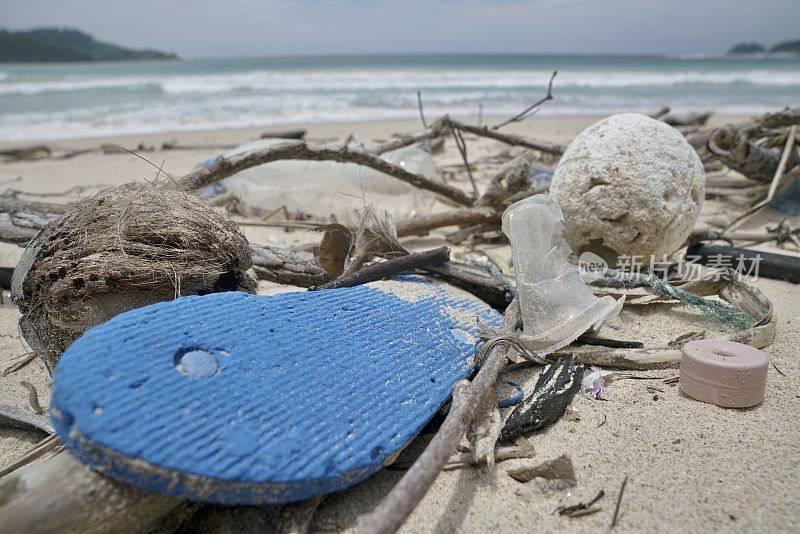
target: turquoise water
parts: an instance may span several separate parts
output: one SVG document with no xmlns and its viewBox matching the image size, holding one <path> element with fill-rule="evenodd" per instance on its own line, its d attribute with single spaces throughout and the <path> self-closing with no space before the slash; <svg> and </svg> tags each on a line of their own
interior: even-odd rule
<svg viewBox="0 0 800 534">
<path fill-rule="evenodd" d="M 305 122 L 415 118 L 417 114 L 416 91 L 422 91 L 427 116 L 433 117 L 445 113 L 474 119 L 481 105 L 486 115 L 511 115 L 543 95 L 551 71 L 558 68 L 553 100 L 542 109 L 541 114 L 593 114 L 626 111 L 651 112 L 666 104 L 678 111 L 713 110 L 722 113 L 755 113 L 800 104 L 800 57 L 769 58 L 643 57 L 509 55 L 431 55 L 423 56 L 371 56 L 219 59 L 155 62 L 24 65 L 0 64 L 0 141 L 230 127 L 254 127 Z"/>
</svg>

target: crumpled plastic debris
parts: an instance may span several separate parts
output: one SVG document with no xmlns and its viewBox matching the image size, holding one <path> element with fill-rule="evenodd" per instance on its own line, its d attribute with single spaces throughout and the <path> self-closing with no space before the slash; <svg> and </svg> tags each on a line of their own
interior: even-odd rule
<svg viewBox="0 0 800 534">
<path fill-rule="evenodd" d="M 534 387 L 534 391 L 511 412 L 502 429 L 501 436 L 504 440 L 512 439 L 517 436 L 547 427 L 560 419 L 576 393 L 580 390 L 583 371 L 583 365 L 576 365 L 574 357 L 560 359 L 543 369 Z"/>
<path fill-rule="evenodd" d="M 334 217 L 339 221 L 344 220 L 366 204 L 385 206 L 396 220 L 429 213 L 436 202 L 434 195 L 371 168 L 355 164 L 329 161 L 312 161 L 280 160 L 252 167 L 225 179 L 203 192 L 209 194 L 230 193 L 255 211 L 272 211 L 284 207 L 290 212 L 299 212 L 320 218 Z M 419 148 L 406 147 L 380 155 L 381 158 L 410 172 L 422 175 L 433 180 L 439 180 L 439 173 L 430 155 Z M 246 143 L 233 149 L 225 155 L 229 156 L 277 144 L 294 142 L 294 140 L 272 138 Z M 354 139 L 347 147 L 358 149 L 362 145 Z"/>
<path fill-rule="evenodd" d="M 581 391 L 584 396 L 596 400 L 608 400 L 605 396 L 606 390 L 606 386 L 610 384 L 613 379 L 614 372 L 593 367 L 591 372 L 584 375 L 581 385 Z"/>
<path fill-rule="evenodd" d="M 540 355 L 549 354 L 571 343 L 587 330 L 597 330 L 605 322 L 618 314 L 624 302 L 624 297 L 617 300 L 610 296 L 596 297 L 582 280 L 578 268 L 567 261 L 572 251 L 564 238 L 564 221 L 561 209 L 549 195 L 532 195 L 512 205 L 503 213 L 502 222 L 503 232 L 510 238 L 522 314 L 523 330 L 520 340 L 526 347 Z"/>
</svg>

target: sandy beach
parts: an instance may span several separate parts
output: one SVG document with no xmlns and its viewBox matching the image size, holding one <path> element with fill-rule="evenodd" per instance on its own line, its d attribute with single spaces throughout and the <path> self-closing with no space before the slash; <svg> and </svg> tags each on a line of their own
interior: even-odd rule
<svg viewBox="0 0 800 534">
<path fill-rule="evenodd" d="M 770 362 L 764 403 L 750 409 L 726 409 L 693 400 L 662 380 L 677 376 L 677 369 L 628 373 L 640 379 L 620 379 L 609 385 L 607 402 L 575 396 L 576 417 L 564 418 L 543 432 L 517 440 L 517 444 L 530 443 L 537 451 L 531 459 L 499 461 L 494 473 L 470 467 L 444 471 L 400 531 L 407 533 L 446 532 L 594 532 L 608 530 L 623 477 L 628 477 L 615 530 L 622 532 L 647 531 L 702 531 L 791 532 L 800 518 L 800 425 L 796 422 L 800 409 L 798 349 L 800 345 L 800 288 L 784 282 L 760 279 L 755 283 L 774 304 L 777 324 L 774 344 L 765 350 Z M 78 149 L 113 143 L 127 148 L 156 147 L 140 153 L 148 162 L 132 154 L 86 154 L 62 161 L 51 159 L 0 164 L 0 188 L 33 193 L 64 193 L 46 201 L 67 201 L 92 193 L 93 188 L 153 179 L 160 172 L 178 177 L 231 146 L 257 139 L 265 132 L 302 128 L 310 141 L 339 141 L 351 133 L 365 142 L 422 129 L 419 120 L 399 121 L 289 125 L 282 127 L 222 130 L 41 141 L 51 146 Z M 311 531 L 353 532 L 358 517 L 372 510 L 403 474 L 396 470 L 384 470 L 354 487 L 328 496 L 313 519 Z M 685 333 L 712 328 L 678 306 L 658 305 L 626 310 L 611 326 L 648 343 L 671 341 Z M 573 462 L 578 485 L 566 491 L 544 492 L 518 482 L 506 474 L 509 467 L 552 460 L 565 453 Z M 565 144 L 599 116 L 552 117 L 547 115 L 509 126 L 506 131 Z M 45 408 L 49 397 L 49 380 L 43 367 L 35 361 L 23 369 L 0 378 L 0 403 L 27 408 L 29 393 L 21 381 L 33 383 Z M 0 307 L 0 369 L 5 369 L 28 351 L 17 327 L 20 314 L 7 298 Z M 290 246 L 318 239 L 318 234 L 246 226 L 242 230 L 251 242 Z M 0 428 L 0 466 L 12 462 L 37 442 L 37 434 Z M 590 500 L 602 489 L 605 493 L 599 513 L 573 518 L 553 514 L 559 504 Z M 253 528 L 255 511 L 212 508 L 210 524 L 234 517 L 241 529 Z M 470 158 L 477 159 L 506 150 L 499 142 L 469 136 Z M 23 248 L 0 243 L 0 266 L 15 266 Z M 515 380 L 529 392 L 536 380 L 537 371 L 528 368 L 501 378 Z M 447 143 L 445 151 L 434 158 L 440 167 L 460 162 L 452 142 Z M 408 240 L 410 248 L 428 248 L 445 242 L 438 233 L 424 239 Z M 419 436 L 400 457 L 411 460 L 432 436 Z M 713 115 L 710 125 L 743 121 L 745 117 Z M 781 218 L 773 212 L 744 228 L 778 222 Z M 158 149 L 165 142 L 206 147 L 170 150 Z M 496 258 L 510 257 L 509 245 L 491 248 Z M 703 216 L 711 216 L 722 207 L 706 202 Z M 473 251 L 456 247 L 454 257 L 473 258 Z M 482 167 L 478 182 L 485 185 L 488 174 Z M 507 386 L 497 386 L 500 397 L 509 394 Z"/>
</svg>

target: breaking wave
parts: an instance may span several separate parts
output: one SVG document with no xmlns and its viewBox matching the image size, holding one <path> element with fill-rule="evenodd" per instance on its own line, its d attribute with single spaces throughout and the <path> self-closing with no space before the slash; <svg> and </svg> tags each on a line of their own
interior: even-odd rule
<svg viewBox="0 0 800 534">
<path fill-rule="evenodd" d="M 268 60 L 253 59 L 194 61 L 164 63 L 3 66 L 0 72 L 0 141 L 43 138 L 88 136 L 213 128 L 261 127 L 279 124 L 416 118 L 417 112 L 416 91 L 422 91 L 426 114 L 448 113 L 473 117 L 481 106 L 487 115 L 503 116 L 517 112 L 543 93 L 554 67 L 561 68 L 554 84 L 555 99 L 542 110 L 542 114 L 598 114 L 622 111 L 652 111 L 668 104 L 675 110 L 713 110 L 720 113 L 749 114 L 796 104 L 800 88 L 800 62 L 795 60 L 747 61 L 712 59 L 504 56 L 492 57 L 419 57 L 393 58 L 311 58 Z"/>
<path fill-rule="evenodd" d="M 549 77 L 550 71 L 511 71 L 469 70 L 429 71 L 388 69 L 384 70 L 304 71 L 293 72 L 275 71 L 255 71 L 226 74 L 152 77 L 76 78 L 37 81 L 1 82 L 9 76 L 0 72 L 0 95 L 39 95 L 57 93 L 94 91 L 157 92 L 168 95 L 216 94 L 238 92 L 299 91 L 355 91 L 397 89 L 460 89 L 479 88 L 504 89 L 527 88 L 543 86 Z M 800 69 L 792 71 L 772 71 L 764 69 L 719 72 L 704 72 L 700 70 L 689 70 L 669 72 L 627 70 L 611 71 L 564 71 L 559 74 L 556 85 L 558 89 L 589 88 L 620 89 L 638 87 L 666 87 L 699 85 L 714 86 L 739 85 L 785 87 L 800 87 Z"/>
</svg>

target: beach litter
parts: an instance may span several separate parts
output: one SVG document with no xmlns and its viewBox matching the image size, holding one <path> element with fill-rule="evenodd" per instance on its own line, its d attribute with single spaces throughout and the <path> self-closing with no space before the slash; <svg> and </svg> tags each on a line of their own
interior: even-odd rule
<svg viewBox="0 0 800 534">
<path fill-rule="evenodd" d="M 612 371 L 604 370 L 592 367 L 589 373 L 584 372 L 581 384 L 581 393 L 588 398 L 595 400 L 608 400 L 606 397 L 606 387 L 614 380 L 614 374 Z"/>
<path fill-rule="evenodd" d="M 571 251 L 563 236 L 564 222 L 560 207 L 547 195 L 535 195 L 511 205 L 503 214 L 503 230 L 510 240 L 522 310 L 523 332 L 519 338 L 524 346 L 540 355 L 546 355 L 568 345 L 588 330 L 598 330 L 602 324 L 617 315 L 622 308 L 624 297 L 618 300 L 608 296 L 597 298 L 581 279 L 578 269 L 567 261 Z"/>
<path fill-rule="evenodd" d="M 213 193 L 230 196 L 236 211 L 244 215 L 257 216 L 273 213 L 280 208 L 292 213 L 307 214 L 316 218 L 346 221 L 354 211 L 366 204 L 384 207 L 396 219 L 429 214 L 436 200 L 432 194 L 400 181 L 386 174 L 362 165 L 329 161 L 280 160 L 245 169 L 215 184 Z M 404 147 L 380 154 L 382 159 L 407 171 L 434 180 L 439 173 L 430 155 L 417 147 Z M 223 156 L 229 157 L 293 141 L 285 139 L 263 139 L 239 146 Z M 348 145 L 353 150 L 361 150 L 364 145 L 353 138 Z"/>
<path fill-rule="evenodd" d="M 680 386 L 682 391 L 692 398 L 724 407 L 745 408 L 760 404 L 764 399 L 769 359 L 763 352 L 753 347 L 735 342 L 714 340 L 691 341 L 683 346 L 683 356 L 680 367 Z"/>
<path fill-rule="evenodd" d="M 209 209 L 201 199 L 194 194 L 149 186 L 128 185 L 103 192 L 76 203 L 58 220 L 43 229 L 31 240 L 12 277 L 12 297 L 22 313 L 19 329 L 51 374 L 62 352 L 86 330 L 122 312 L 177 296 L 237 290 L 255 292 L 255 282 L 246 272 L 252 266 L 247 241 L 233 222 Z"/>
<path fill-rule="evenodd" d="M 542 462 L 534 462 L 530 460 L 516 460 L 505 462 L 504 467 L 507 474 L 516 481 L 524 483 L 517 491 L 518 494 L 530 494 L 531 490 L 538 492 L 547 492 L 560 491 L 576 486 L 577 480 L 572 460 L 569 455 L 563 454 L 555 458 Z"/>
<path fill-rule="evenodd" d="M 543 368 L 530 396 L 524 399 L 509 415 L 501 432 L 501 437 L 505 440 L 509 440 L 517 436 L 545 428 L 560 419 L 576 393 L 580 390 L 583 373 L 583 366 L 575 364 L 575 360 L 571 358 L 563 358 Z"/>
<path fill-rule="evenodd" d="M 568 147 L 555 170 L 550 191 L 563 212 L 565 220 L 565 238 L 574 251 L 579 254 L 590 251 L 600 256 L 611 266 L 617 265 L 619 256 L 637 256 L 649 263 L 652 257 L 661 258 L 679 249 L 692 230 L 700 212 L 704 197 L 705 177 L 702 163 L 696 152 L 680 132 L 663 122 L 640 114 L 627 113 L 610 116 L 590 126 L 576 137 Z"/>
<path fill-rule="evenodd" d="M 8 468 L 0 483 L 0 521 L 21 531 L 35 528 L 47 531 L 124 530 L 133 523 L 145 528 L 204 509 L 186 498 L 225 503 L 287 502 L 312 496 L 312 503 L 287 505 L 308 526 L 322 494 L 349 486 L 391 463 L 444 404 L 447 412 L 429 444 L 378 506 L 357 521 L 364 532 L 392 532 L 401 526 L 445 466 L 477 465 L 491 470 L 499 460 L 530 491 L 560 491 L 577 483 L 569 454 L 543 464 L 532 460 L 535 431 L 557 423 L 571 403 L 603 398 L 610 374 L 620 369 L 677 369 L 691 336 L 655 343 L 606 332 L 629 325 L 618 309 L 681 304 L 718 323 L 682 329 L 763 349 L 774 340 L 776 320 L 771 303 L 752 281 L 731 267 L 715 273 L 679 273 L 677 250 L 720 240 L 750 244 L 754 235 L 734 228 L 771 201 L 776 190 L 797 184 L 795 133 L 800 113 L 792 109 L 757 117 L 730 130 L 704 126 L 707 117 L 617 116 L 591 128 L 572 143 L 551 178 L 549 166 L 564 152 L 563 146 L 501 131 L 505 123 L 481 127 L 443 116 L 416 132 L 372 144 L 349 139 L 328 145 L 299 139 L 264 142 L 227 153 L 181 177 L 170 177 L 151 187 L 129 186 L 100 193 L 70 206 L 25 200 L 15 191 L 0 196 L 0 240 L 29 246 L 11 283 L 23 316 L 23 333 L 54 375 L 53 411 L 59 432 Z M 320 231 L 320 241 L 304 247 L 285 248 L 247 243 L 237 226 L 210 206 L 240 207 L 244 225 Z M 285 199 L 304 201 L 301 187 L 344 168 L 341 178 L 355 191 L 352 205 L 286 206 Z M 207 190 L 209 203 L 190 193 L 224 181 L 245 184 L 241 172 L 281 167 L 281 194 Z M 324 445 L 311 451 L 300 442 L 302 421 L 270 435 L 279 418 L 258 408 L 265 403 L 287 417 L 328 416 L 315 422 L 344 448 Z M 499 399 L 496 384 L 508 361 L 517 372 L 546 363 L 527 399 Z M 701 202 L 708 196 L 737 203 L 745 211 L 717 222 L 718 230 L 695 228 Z M 364 443 L 343 416 L 370 417 L 380 413 L 393 432 Z M 446 179 L 421 145 L 455 141 L 459 161 Z M 247 338 L 261 349 L 238 368 L 241 380 L 228 380 L 236 353 L 223 346 Z M 784 224 L 755 236 L 758 242 L 794 247 L 798 229 Z M 480 160 L 466 148 L 475 135 L 514 148 Z M 307 453 L 317 475 L 291 479 L 272 475 Z M 300 311 L 343 299 L 344 294 L 358 297 L 331 316 L 297 319 Z M 626 272 L 617 260 L 622 254 L 665 255 L 639 273 Z M 293 288 L 295 292 L 283 297 L 247 296 L 256 289 L 252 276 Z M 263 379 L 276 374 L 319 380 L 337 372 L 348 378 L 337 387 Z M 592 252 L 606 265 L 591 277 L 574 265 L 573 253 Z M 50 432 L 32 413 L 4 410 L 0 419 Z M 417 252 L 405 238 L 434 235 L 449 245 Z M 305 357 L 262 349 L 280 339 L 290 340 Z M 374 391 L 364 413 L 340 404 Z M 217 305 L 247 306 L 259 328 L 248 328 L 244 313 Z M 484 336 L 475 319 L 481 314 L 494 319 L 489 337 Z M 565 515 L 590 513 L 596 500 L 567 509 Z M 242 380 L 259 381 L 257 398 L 243 393 Z M 418 362 L 420 373 L 398 373 L 402 360 Z M 510 237 L 513 265 L 489 246 L 507 246 Z M 395 338 L 370 352 L 354 342 L 377 343 L 391 333 Z M 194 435 L 179 421 L 213 407 L 195 420 Z M 264 454 L 266 441 L 283 442 L 277 455 Z M 572 424 L 598 426 L 593 417 L 571 418 Z M 548 96 L 509 122 L 522 120 L 553 95 Z M 727 165 L 743 177 L 707 172 Z M 268 331 L 272 320 L 286 327 L 283 337 Z M 406 421 L 403 401 L 420 410 Z M 691 126 L 685 136 L 665 123 Z M 157 436 L 148 426 L 169 419 Z M 72 451 L 44 458 L 58 450 L 61 441 Z M 351 208 L 379 204 L 358 216 Z M 508 438 L 526 442 L 518 447 L 501 444 Z M 376 306 L 368 321 L 358 310 Z M 401 345 L 409 349 L 397 359 L 390 358 Z M 197 462 L 201 455 L 228 461 Z M 466 437 L 471 446 L 453 454 Z M 587 161 L 575 156 L 591 146 Z M 439 360 L 435 374 L 421 373 Z M 487 160 L 496 166 L 482 173 Z"/>
</svg>

